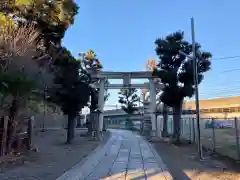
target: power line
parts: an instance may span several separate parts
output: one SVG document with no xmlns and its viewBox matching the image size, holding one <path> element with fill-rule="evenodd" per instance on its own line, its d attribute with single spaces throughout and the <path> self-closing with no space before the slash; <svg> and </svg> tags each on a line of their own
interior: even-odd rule
<svg viewBox="0 0 240 180">
<path fill-rule="evenodd" d="M 236 83 L 232 86 L 230 86 L 226 84 L 228 86 L 221 86 L 223 87 L 211 86 L 207 86 L 208 88 L 204 88 L 200 87 L 200 90 L 203 91 L 203 90 L 206 91 L 210 92 L 214 91 L 212 92 L 226 90 L 236 89 L 240 88 L 240 84 L 238 83 Z M 214 88 L 209 88 L 210 87 L 218 87 Z"/>
<path fill-rule="evenodd" d="M 220 60 L 231 59 L 240 58 L 240 55 L 236 55 L 238 56 L 228 56 L 220 58 L 213 58 L 210 60 Z"/>
<path fill-rule="evenodd" d="M 226 80 L 226 82 L 222 81 L 224 82 L 219 82 L 215 84 L 214 83 L 210 83 L 206 84 L 204 82 L 200 83 L 199 88 L 201 89 L 199 90 L 205 89 L 206 86 L 208 88 L 217 87 L 217 89 L 224 88 L 226 88 L 227 85 L 228 87 L 234 84 L 234 85 L 238 85 L 236 86 L 240 85 L 239 82 L 240 84 L 240 80 L 234 81 L 232 81 Z M 225 85 L 222 85 L 223 84 Z"/>
<path fill-rule="evenodd" d="M 231 69 L 224 71 L 220 72 L 222 73 L 226 73 L 235 71 L 239 71 L 240 69 L 239 68 L 237 69 Z"/>
</svg>

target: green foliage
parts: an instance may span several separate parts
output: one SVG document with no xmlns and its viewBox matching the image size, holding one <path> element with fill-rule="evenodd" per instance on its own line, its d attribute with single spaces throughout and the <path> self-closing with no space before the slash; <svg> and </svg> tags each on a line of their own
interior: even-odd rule
<svg viewBox="0 0 240 180">
<path fill-rule="evenodd" d="M 121 88 L 119 94 L 118 92 L 119 96 L 119 102 L 122 106 L 122 109 L 128 114 L 132 114 L 136 111 L 138 110 L 137 105 L 137 101 L 138 103 L 140 99 L 136 93 L 137 93 L 137 89 L 133 88 Z"/>
<path fill-rule="evenodd" d="M 108 91 L 108 85 L 111 83 L 107 80 L 105 80 L 105 86 L 106 88 L 104 90 L 104 101 L 105 103 L 108 99 L 110 95 L 110 93 Z"/>
<path fill-rule="evenodd" d="M 33 28 L 40 32 L 37 37 L 37 42 L 41 42 L 45 46 L 44 51 L 41 51 L 40 55 L 31 55 L 37 60 L 40 56 L 44 56 L 43 59 L 49 62 L 49 58 L 52 64 L 49 65 L 53 71 L 55 76 L 55 84 L 54 88 L 48 90 L 48 93 L 51 94 L 50 100 L 60 105 L 64 113 L 71 116 L 70 121 L 72 119 L 89 99 L 89 85 L 81 79 L 79 75 L 79 64 L 66 49 L 61 47 L 61 41 L 66 31 L 70 25 L 74 23 L 74 17 L 78 12 L 78 8 L 76 4 L 73 0 L 55 0 L 51 1 L 47 0 L 14 0 L 12 1 L 8 1 L 0 2 L 0 18 L 4 23 L 8 21 L 2 14 L 15 17 L 16 21 L 15 25 L 19 27 L 24 27 L 33 26 Z M 16 114 L 19 105 L 18 101 L 22 101 L 15 96 L 28 96 L 33 89 L 35 89 L 35 84 L 27 78 L 26 74 L 11 71 L 11 73 L 6 73 L 0 74 L 0 90 L 2 93 L 8 93 L 14 95 L 9 112 L 10 119 L 14 119 L 14 114 Z M 9 28 L 5 25 L 0 27 L 3 27 Z M 68 138 L 73 136 L 68 134 Z M 24 49 L 28 51 L 28 47 Z M 59 53 L 63 56 L 58 56 Z M 21 62 L 18 63 L 22 66 Z M 29 78 L 30 73 L 28 73 Z M 14 48 L 16 43 L 15 41 Z"/>
<path fill-rule="evenodd" d="M 192 52 L 192 44 L 184 40 L 184 33 L 180 31 L 169 35 L 164 38 L 157 39 L 155 42 L 156 46 L 156 53 L 160 59 L 159 63 L 156 68 L 152 73 L 160 78 L 161 78 L 161 82 L 165 85 L 163 92 L 160 98 L 162 102 L 172 107 L 177 105 L 186 97 L 192 97 L 194 93 L 193 65 L 193 61 L 191 59 L 187 59 L 184 55 L 179 54 L 179 50 L 180 50 L 190 56 Z M 213 56 L 208 52 L 204 52 L 200 50 L 201 46 L 197 42 L 196 46 L 196 50 L 202 56 L 197 59 L 198 75 L 198 84 L 203 80 L 203 74 L 210 69 L 211 64 L 210 59 Z"/>
<path fill-rule="evenodd" d="M 86 53 L 79 53 L 79 57 L 80 56 L 76 61 L 84 67 L 81 67 L 81 72 L 83 76 L 83 80 L 88 82 L 90 84 L 96 83 L 98 81 L 99 83 L 99 80 L 91 79 L 91 73 L 96 73 L 102 69 L 103 68 L 101 64 L 99 59 L 98 59 L 96 54 L 93 50 L 89 49 Z M 90 106 L 90 112 L 95 111 L 98 109 L 98 105 L 99 89 L 96 89 L 92 86 L 90 86 L 91 101 Z M 104 90 L 104 101 L 108 101 L 107 100 L 110 95 L 110 93 L 108 93 L 108 88 L 106 88 Z M 105 88 L 109 84 L 109 80 L 105 80 Z"/>
<path fill-rule="evenodd" d="M 37 42 L 41 42 L 39 41 L 43 39 L 43 43 L 46 48 L 44 48 L 45 51 L 33 56 L 37 58 L 40 56 L 45 56 L 42 58 L 40 63 L 43 63 L 43 61 L 48 61 L 48 65 L 50 58 L 53 63 L 57 55 L 56 51 L 61 45 L 61 40 L 64 36 L 66 30 L 68 29 L 69 25 L 73 24 L 75 15 L 78 13 L 78 7 L 76 3 L 72 0 L 55 0 L 51 1 L 47 0 L 14 0 L 12 1 L 5 1 L 0 3 L 0 16 L 1 24 L 7 24 L 4 22 L 8 22 L 14 23 L 10 17 L 14 16 L 15 21 L 17 21 L 16 25 L 20 27 L 25 26 L 23 27 L 30 26 L 39 31 Z M 6 25 L 0 27 L 9 29 Z M 52 63 L 48 66 L 52 67 Z M 55 67 L 51 68 L 54 69 Z M 45 55 L 48 54 L 48 56 Z"/>
<path fill-rule="evenodd" d="M 25 74 L 20 72 L 16 72 L 14 73 L 0 73 L 0 81 L 2 85 L 0 88 L 1 93 L 6 94 L 10 94 L 14 96 L 24 96 L 30 93 L 36 88 L 36 84 L 33 81 L 29 80 Z"/>
<path fill-rule="evenodd" d="M 1 4 L 0 11 L 9 14 L 13 15 L 19 18 L 19 22 L 24 23 L 30 23 L 35 22 L 36 26 L 41 33 L 41 37 L 45 40 L 45 44 L 48 50 L 52 43 L 60 45 L 61 40 L 64 36 L 65 32 L 72 23 L 73 25 L 75 16 L 78 12 L 78 7 L 76 3 L 72 0 L 56 0 L 52 1 L 46 0 L 17 0 L 15 1 L 10 1 L 7 3 Z M 21 19 L 25 19 L 27 21 L 22 21 Z"/>
<path fill-rule="evenodd" d="M 27 108 L 28 108 L 32 111 L 30 112 L 39 113 L 40 111 L 39 102 L 31 100 L 30 99 L 27 103 Z"/>
<path fill-rule="evenodd" d="M 99 89 L 96 89 L 92 87 L 90 87 L 91 91 L 90 89 L 91 95 L 91 100 L 90 111 L 94 111 L 98 109 L 98 103 Z M 104 91 L 104 102 L 106 102 L 107 101 L 109 96 L 110 96 L 110 93 L 108 93 L 108 88 L 105 88 Z M 109 85 L 109 81 L 107 80 L 105 80 L 105 85 L 106 87 L 108 83 Z"/>
<path fill-rule="evenodd" d="M 81 109 L 88 103 L 90 95 L 91 95 L 91 87 L 89 86 L 89 82 L 87 78 L 84 77 L 87 76 L 87 75 L 80 71 L 81 67 L 79 63 L 75 59 L 67 49 L 63 48 L 62 48 L 58 51 L 61 51 L 62 55 L 57 58 L 54 65 L 55 65 L 56 69 L 58 69 L 55 73 L 55 82 L 56 86 L 52 89 L 49 92 L 50 98 L 48 99 L 57 104 L 61 107 L 63 112 L 68 115 L 76 116 Z"/>
<path fill-rule="evenodd" d="M 79 61 L 83 62 L 84 66 L 88 69 L 92 69 L 101 70 L 103 68 L 101 64 L 99 59 L 98 59 L 96 54 L 93 50 L 89 49 L 86 53 L 84 53 L 83 57 L 80 58 Z"/>
<path fill-rule="evenodd" d="M 98 109 L 98 100 L 99 90 L 98 90 L 94 88 L 90 88 L 91 98 L 90 111 L 92 112 Z"/>
</svg>

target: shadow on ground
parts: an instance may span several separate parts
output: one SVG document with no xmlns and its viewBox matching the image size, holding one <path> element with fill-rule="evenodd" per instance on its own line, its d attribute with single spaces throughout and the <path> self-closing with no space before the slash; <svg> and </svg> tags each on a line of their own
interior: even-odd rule
<svg viewBox="0 0 240 180">
<path fill-rule="evenodd" d="M 76 130 L 76 135 L 75 139 L 72 144 L 68 145 L 65 143 L 66 139 L 66 130 L 59 129 L 57 130 L 48 130 L 44 132 L 40 132 L 36 134 L 33 141 L 34 145 L 38 150 L 38 152 L 30 152 L 23 157 L 24 161 L 24 164 L 13 164 L 6 166 L 1 166 L 0 169 L 1 170 L 0 177 L 1 180 L 26 180 L 30 179 L 47 180 L 54 180 L 77 163 L 80 161 L 96 148 L 101 142 L 97 141 L 93 141 L 87 137 L 82 137 L 79 135 L 83 132 L 80 130 Z M 106 142 L 109 136 L 109 132 L 104 135 L 104 141 Z"/>
<path fill-rule="evenodd" d="M 174 179 L 184 180 L 185 179 L 213 179 L 224 180 L 228 179 L 231 180 L 235 180 L 240 179 L 240 169 L 239 165 L 230 161 L 225 159 L 225 160 L 210 156 L 208 152 L 203 153 L 206 158 L 207 156 L 206 160 L 201 161 L 196 158 L 196 154 L 197 150 L 196 146 L 192 144 L 188 144 L 185 142 L 180 146 L 176 146 L 165 140 L 160 140 L 152 143 L 164 162 L 168 167 L 170 172 Z"/>
<path fill-rule="evenodd" d="M 196 159 L 196 148 L 194 145 L 184 144 L 184 142 L 182 146 L 178 146 L 170 144 L 169 142 L 163 141 L 152 142 L 152 144 L 155 148 L 157 152 L 160 156 L 162 160 L 166 165 L 168 169 L 162 169 L 157 166 L 153 163 L 155 159 L 149 159 L 147 154 L 144 155 L 144 151 L 147 151 L 147 146 L 139 147 L 141 152 L 142 160 L 140 160 L 136 153 L 133 152 L 136 151 L 136 144 L 145 144 L 138 133 L 134 132 L 129 133 L 129 131 L 123 130 L 113 130 L 115 136 L 121 139 L 121 146 L 116 146 L 116 144 L 119 144 L 119 139 L 110 146 L 112 150 L 105 154 L 104 161 L 100 160 L 100 166 L 96 165 L 97 168 L 92 172 L 105 169 L 109 166 L 108 162 L 112 163 L 110 170 L 106 170 L 103 174 L 108 174 L 108 176 L 100 176 L 101 173 L 94 177 L 94 172 L 93 174 L 89 174 L 85 180 L 100 180 L 98 179 L 107 180 L 135 180 L 156 179 L 160 180 L 162 179 L 166 180 L 165 176 L 167 176 L 169 180 L 171 179 L 180 180 L 203 180 L 207 179 L 230 180 L 236 180 L 240 179 L 240 173 L 239 169 L 234 167 L 227 163 L 214 158 L 211 158 L 205 161 L 200 161 Z M 117 156 L 123 158 L 120 158 L 120 162 L 113 162 L 107 161 L 112 157 L 108 157 L 113 154 L 109 153 L 113 150 L 116 151 L 115 146 L 120 150 Z M 114 164 L 118 166 L 115 170 Z M 122 157 L 129 157 L 126 160 Z M 147 167 L 143 166 L 147 165 Z"/>
</svg>

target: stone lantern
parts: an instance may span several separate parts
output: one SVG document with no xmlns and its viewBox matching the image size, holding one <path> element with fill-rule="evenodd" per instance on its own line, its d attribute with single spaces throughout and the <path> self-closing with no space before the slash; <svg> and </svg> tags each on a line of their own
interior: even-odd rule
<svg viewBox="0 0 240 180">
<path fill-rule="evenodd" d="M 98 108 L 96 111 L 91 112 L 91 120 L 93 123 L 93 132 L 92 136 L 96 138 L 97 139 L 101 139 L 101 135 L 99 125 L 99 116 L 101 112 Z"/>
</svg>

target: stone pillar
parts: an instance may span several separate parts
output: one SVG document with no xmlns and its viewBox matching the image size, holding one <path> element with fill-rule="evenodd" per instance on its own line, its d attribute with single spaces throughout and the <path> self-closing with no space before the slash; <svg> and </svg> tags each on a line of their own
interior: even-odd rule
<svg viewBox="0 0 240 180">
<path fill-rule="evenodd" d="M 145 100 L 144 101 L 144 115 L 143 119 L 144 117 L 143 126 L 143 131 L 144 135 L 149 136 L 151 135 L 152 126 L 150 114 L 149 115 L 150 111 L 149 113 L 150 106 L 149 108 L 150 105 L 150 102 Z"/>
<path fill-rule="evenodd" d="M 156 110 L 156 94 L 155 81 L 154 83 L 153 79 L 149 79 L 150 96 L 150 108 L 149 110 L 151 119 L 152 129 L 152 136 L 156 136 L 157 132 L 156 114 L 155 112 Z"/>
<path fill-rule="evenodd" d="M 98 105 L 100 113 L 99 116 L 99 127 L 98 127 L 100 132 L 102 132 L 103 128 L 103 116 L 102 112 L 103 114 L 104 102 L 104 82 L 105 82 L 104 78 L 102 79 L 100 79 L 100 85 L 99 89 L 100 87 L 98 98 Z"/>
</svg>

